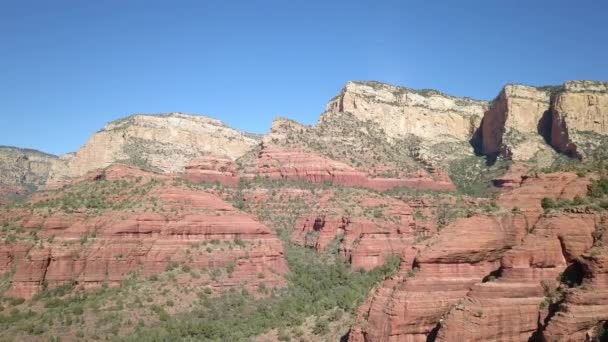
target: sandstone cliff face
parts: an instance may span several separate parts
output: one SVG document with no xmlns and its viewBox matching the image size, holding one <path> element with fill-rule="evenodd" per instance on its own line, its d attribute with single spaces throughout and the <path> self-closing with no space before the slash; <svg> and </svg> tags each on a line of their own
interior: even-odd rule
<svg viewBox="0 0 608 342">
<path fill-rule="evenodd" d="M 560 282 L 555 279 L 592 247 L 597 230 L 598 216 L 584 212 L 544 217 L 539 203 L 542 197 L 571 199 L 585 194 L 590 180 L 571 174 L 550 174 L 537 177 L 526 177 L 497 198 L 497 204 L 508 210 L 491 215 L 476 215 L 456 221 L 427 242 L 415 257 L 405 257 L 400 276 L 385 281 L 359 310 L 361 323 L 351 330 L 350 338 L 354 341 L 426 341 L 430 340 L 453 341 L 459 340 L 474 341 L 498 340 L 503 341 L 527 340 L 542 331 L 547 321 L 550 327 L 555 306 L 550 306 L 551 294 Z M 583 307 L 574 318 L 565 312 L 554 317 L 568 316 L 569 328 L 552 328 L 559 332 L 546 330 L 546 334 L 558 334 L 568 330 L 579 331 L 594 327 L 605 318 L 600 314 L 583 315 Z"/>
<path fill-rule="evenodd" d="M 108 124 L 104 129 L 97 133 L 75 154 L 64 157 L 64 163 L 53 168 L 49 183 L 60 183 L 64 180 L 80 176 L 92 170 L 106 167 L 115 162 L 123 162 L 157 172 L 183 172 L 185 166 L 194 158 L 210 155 L 233 159 L 240 157 L 258 142 L 258 138 L 232 129 L 217 120 L 201 116 L 172 113 L 163 115 L 134 115 Z"/>
<path fill-rule="evenodd" d="M 361 121 L 351 113 L 336 113 L 329 116 L 324 116 L 316 126 L 306 126 L 284 118 L 275 119 L 268 135 L 264 137 L 264 143 L 270 145 L 276 145 L 286 149 L 307 151 L 343 163 L 375 176 L 407 177 L 425 170 L 423 165 L 413 157 L 413 152 L 416 147 L 403 140 L 391 140 L 379 126 L 369 121 Z"/>
<path fill-rule="evenodd" d="M 271 145 L 265 145 L 259 153 L 257 161 L 257 174 L 272 179 L 297 179 L 304 180 L 314 183 L 330 182 L 337 185 L 352 186 L 359 186 L 382 191 L 397 187 L 404 187 L 416 189 L 439 190 L 454 190 L 453 186 L 449 180 L 441 179 L 434 179 L 431 175 L 420 174 L 416 177 L 400 178 L 378 177 L 370 178 L 365 171 L 357 170 L 349 165 L 310 153 L 297 150 L 287 150 Z"/>
<path fill-rule="evenodd" d="M 587 253 L 581 256 L 578 260 L 584 269 L 584 276 L 581 286 L 569 289 L 564 295 L 564 299 L 553 316 L 548 321 L 542 335 L 546 341 L 594 341 L 600 327 L 608 322 L 608 248 L 605 244 L 608 240 L 608 234 L 604 233 L 599 242 Z"/>
<path fill-rule="evenodd" d="M 257 177 L 267 178 L 273 180 L 299 180 L 317 184 L 322 183 L 330 183 L 335 185 L 363 187 L 380 191 L 401 187 L 423 190 L 439 190 L 450 191 L 455 189 L 448 177 L 436 172 L 432 174 L 423 172 L 405 177 L 381 177 L 353 167 L 345 163 L 327 158 L 315 153 L 304 151 L 300 149 L 280 147 L 269 143 L 263 143 L 247 165 L 238 165 L 231 160 L 213 157 L 195 158 L 185 169 L 185 178 L 191 181 L 211 183 L 219 182 L 224 185 L 234 187 L 242 180 L 251 180 Z"/>
<path fill-rule="evenodd" d="M 173 265 L 185 265 L 201 275 L 200 279 L 214 289 L 242 286 L 253 291 L 262 282 L 271 287 L 280 287 L 285 285 L 284 275 L 287 270 L 281 242 L 269 228 L 258 222 L 250 215 L 239 211 L 215 195 L 199 190 L 180 187 L 152 174 L 119 165 L 111 167 L 94 180 L 75 184 L 60 191 L 37 194 L 31 199 L 32 210 L 20 207 L 2 213 L 3 226 L 8 233 L 0 250 L 0 272 L 7 272 L 12 266 L 16 270 L 6 296 L 30 298 L 44 287 L 53 288 L 63 284 L 73 283 L 82 288 L 95 288 L 104 285 L 117 286 L 131 271 L 146 276 L 161 272 Z"/>
<path fill-rule="evenodd" d="M 598 149 L 605 148 L 608 132 L 608 83 L 604 82 L 580 81 L 569 81 L 564 84 L 564 90 L 557 95 L 552 103 L 552 109 L 553 117 L 551 133 L 551 143 L 557 150 L 573 157 L 584 158 L 588 156 Z"/>
<path fill-rule="evenodd" d="M 520 161 L 526 161 L 537 166 L 546 166 L 552 163 L 556 156 L 552 149 L 574 158 L 582 158 L 601 159 L 606 157 L 605 152 L 600 148 L 608 143 L 608 83 L 588 81 L 566 81 L 563 86 L 543 87 L 534 87 L 519 85 L 507 85 L 490 105 L 489 109 L 485 112 L 481 125 L 474 138 L 480 153 L 491 156 L 501 156 L 505 158 Z"/>
<path fill-rule="evenodd" d="M 501 267 L 496 280 L 475 284 L 459 306 L 450 312 L 442 322 L 437 341 L 465 340 L 470 341 L 503 340 L 524 341 L 530 339 L 550 317 L 551 305 L 556 306 L 546 296 L 559 285 L 560 276 L 572 262 L 593 245 L 592 235 L 595 230 L 596 216 L 588 214 L 572 214 L 545 218 L 536 224 L 532 233 L 525 238 L 522 244 L 505 253 L 501 262 Z"/>
<path fill-rule="evenodd" d="M 407 147 L 404 149 L 413 159 L 427 167 L 445 169 L 449 161 L 460 158 L 473 155 L 469 141 L 479 125 L 484 112 L 488 106 L 488 102 L 450 96 L 433 90 L 417 90 L 389 85 L 377 82 L 349 82 L 338 96 L 331 100 L 326 107 L 326 112 L 319 118 L 319 124 L 334 120 L 334 116 L 340 116 L 344 113 L 350 113 L 360 122 L 368 122 L 383 131 L 389 140 Z"/>
<path fill-rule="evenodd" d="M 427 337 L 432 333 L 441 317 L 467 293 L 470 287 L 498 268 L 500 255 L 511 246 L 515 245 L 525 232 L 525 228 L 520 217 L 500 217 L 477 216 L 466 219 L 462 219 L 447 227 L 424 248 L 401 276 L 384 282 L 372 296 L 369 306 L 365 310 L 367 321 L 359 332 L 355 329 L 351 335 L 354 341 L 427 341 Z M 472 235 L 467 244 L 463 244 L 459 237 L 465 229 Z"/>
<path fill-rule="evenodd" d="M 432 141 L 459 141 L 468 140 L 479 122 L 482 115 L 487 106 L 487 102 L 449 96 L 432 90 L 416 90 L 388 85 L 376 82 L 349 82 L 338 96 L 327 104 L 325 116 L 338 112 L 348 112 L 353 114 L 361 121 L 371 120 L 377 124 L 392 138 L 403 137 L 410 134 Z"/>
<path fill-rule="evenodd" d="M 58 157 L 33 150 L 10 147 L 0 147 L 0 204 L 3 198 L 7 199 L 28 193 L 45 184 L 51 168 L 58 162 Z"/>
<path fill-rule="evenodd" d="M 550 127 L 543 127 L 548 121 L 550 114 L 550 89 L 546 89 L 520 85 L 506 85 L 498 96 L 490 105 L 484 116 L 479 129 L 481 150 L 483 154 L 494 156 L 500 155 L 514 160 L 525 161 L 535 158 L 539 162 L 545 165 L 550 164 L 554 156 L 552 149 L 544 140 L 542 134 Z"/>
</svg>

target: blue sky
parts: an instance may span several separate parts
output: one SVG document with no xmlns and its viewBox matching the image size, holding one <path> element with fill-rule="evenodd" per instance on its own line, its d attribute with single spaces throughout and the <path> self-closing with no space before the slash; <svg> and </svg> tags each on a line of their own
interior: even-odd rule
<svg viewBox="0 0 608 342">
<path fill-rule="evenodd" d="M 348 80 L 375 80 L 417 88 L 434 88 L 450 94 L 485 99 L 492 99 L 506 82 L 538 85 L 559 84 L 568 79 L 608 80 L 608 1 L 487 1 L 328 1 L 270 0 L 244 1 L 64 0 L 0 0 L 0 144 L 33 148 L 56 154 L 74 151 L 107 122 L 134 113 L 188 112 L 216 117 L 236 128 L 258 133 L 266 133 L 274 117 L 285 116 L 307 124 L 314 124 L 327 101 L 337 93 Z"/>
</svg>

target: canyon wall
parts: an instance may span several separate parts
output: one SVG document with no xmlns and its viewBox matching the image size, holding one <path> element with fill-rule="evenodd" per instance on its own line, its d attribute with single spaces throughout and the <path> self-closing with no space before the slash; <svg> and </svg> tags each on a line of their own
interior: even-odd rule
<svg viewBox="0 0 608 342">
<path fill-rule="evenodd" d="M 396 138 L 411 134 L 430 141 L 459 141 L 468 140 L 473 131 L 477 126 L 487 106 L 487 102 L 474 100 L 469 98 L 462 98 L 446 95 L 434 90 L 417 90 L 375 82 L 348 82 L 338 96 L 329 102 L 326 108 L 326 113 L 319 119 L 324 121 L 324 117 L 339 112 L 348 112 L 353 114 L 361 121 L 371 120 L 381 127 L 389 137 Z"/>
<path fill-rule="evenodd" d="M 608 134 L 608 82 L 578 81 L 569 81 L 564 84 L 564 90 L 557 95 L 552 102 L 552 113 L 551 144 L 559 151 L 573 157 L 583 158 L 592 156 L 595 151 L 602 148 L 605 150 L 606 138 Z"/>
</svg>

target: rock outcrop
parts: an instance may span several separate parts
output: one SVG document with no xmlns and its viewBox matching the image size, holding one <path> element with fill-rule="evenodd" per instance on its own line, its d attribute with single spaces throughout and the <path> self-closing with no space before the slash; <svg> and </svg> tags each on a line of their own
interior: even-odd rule
<svg viewBox="0 0 608 342">
<path fill-rule="evenodd" d="M 19 226 L 0 250 L 0 271 L 5 271 L 12 267 L 16 270 L 6 295 L 29 298 L 45 287 L 53 288 L 63 284 L 74 284 L 78 287 L 93 288 L 105 285 L 116 286 L 130 273 L 135 272 L 142 276 L 149 276 L 172 267 L 187 265 L 214 289 L 242 286 L 254 291 L 262 281 L 268 287 L 280 287 L 285 285 L 284 275 L 287 270 L 281 242 L 270 229 L 213 194 L 169 184 L 149 174 L 148 180 L 119 166 L 111 168 L 105 178 L 76 184 L 59 191 L 43 193 L 32 198 L 31 203 L 36 210 L 16 209 L 2 215 L 6 227 Z M 83 203 L 70 210 L 80 197 L 76 191 L 84 191 L 88 194 Z M 111 180 L 120 173 L 134 175 Z M 57 208 L 57 201 L 63 204 Z"/>
<path fill-rule="evenodd" d="M 429 141 L 467 141 L 478 124 L 487 106 L 487 102 L 464 98 L 449 96 L 433 90 L 418 90 L 394 86 L 377 82 L 348 82 L 338 96 L 331 100 L 326 107 L 325 116 L 340 112 L 349 112 L 362 121 L 371 120 L 381 127 L 390 138 L 400 138 L 411 134 Z"/>
<path fill-rule="evenodd" d="M 414 260 L 412 265 L 408 265 L 409 270 L 399 277 L 385 281 L 372 296 L 367 309 L 363 316 L 367 316 L 367 322 L 359 330 L 354 328 L 351 338 L 356 341 L 426 341 L 428 336 L 432 334 L 442 316 L 447 312 L 465 296 L 471 286 L 499 268 L 501 254 L 518 243 L 525 233 L 525 222 L 520 215 L 508 215 L 504 216 L 477 216 L 461 219 L 444 229 L 441 234 L 433 238 Z M 465 245 L 460 238 L 464 232 L 470 237 Z"/>
<path fill-rule="evenodd" d="M 564 295 L 564 299 L 553 316 L 549 320 L 541 335 L 547 341 L 567 340 L 574 341 L 592 341 L 597 335 L 602 325 L 606 325 L 608 318 L 608 248 L 606 244 L 608 240 L 604 232 L 604 236 L 597 245 L 579 258 L 578 262 L 582 265 L 584 274 L 582 284 L 575 288 L 568 289 Z"/>
<path fill-rule="evenodd" d="M 430 239 L 414 258 L 408 259 L 399 276 L 384 282 L 359 310 L 360 323 L 352 329 L 350 337 L 354 341 L 424 341 L 435 339 L 445 341 L 526 340 L 542 331 L 546 320 L 550 322 L 550 294 L 560 282 L 555 279 L 593 246 L 598 218 L 594 214 L 576 213 L 544 217 L 540 203 L 542 198 L 569 199 L 586 194 L 589 180 L 569 173 L 532 176 L 522 176 L 518 182 L 512 174 L 512 182 L 518 185 L 506 187 L 495 201 L 506 210 L 492 215 L 476 215 L 458 220 Z M 584 327 L 595 327 L 604 318 L 600 315 L 594 314 L 577 318 L 585 323 Z"/>
<path fill-rule="evenodd" d="M 573 157 L 584 158 L 589 156 L 596 152 L 605 154 L 605 147 L 608 140 L 608 82 L 578 81 L 569 81 L 564 84 L 563 91 L 556 96 L 552 102 L 552 115 L 551 144 L 559 151 Z"/>
<path fill-rule="evenodd" d="M 37 189 L 46 183 L 49 173 L 53 166 L 58 162 L 58 157 L 34 150 L 17 148 L 13 147 L 0 146 L 0 201 L 4 198 L 13 197 L 26 194 Z"/>
<path fill-rule="evenodd" d="M 362 187 L 382 191 L 398 187 L 426 190 L 452 191 L 456 189 L 447 176 L 437 173 L 433 175 L 424 172 L 408 177 L 373 177 L 363 170 L 359 170 L 345 163 L 327 158 L 315 153 L 292 148 L 287 148 L 267 143 L 262 143 L 259 150 L 249 165 L 240 169 L 232 160 L 212 157 L 196 158 L 185 169 L 185 178 L 191 181 L 212 183 L 218 182 L 228 186 L 236 186 L 240 179 L 250 180 L 257 176 L 274 180 L 299 180 L 314 183 L 331 183 L 336 185 Z"/>
<path fill-rule="evenodd" d="M 355 198 L 357 207 L 369 215 L 365 216 L 343 213 L 343 215 L 308 214 L 297 220 L 291 236 L 291 241 L 299 245 L 310 247 L 320 252 L 331 246 L 350 264 L 353 270 L 363 269 L 368 270 L 383 264 L 388 256 L 395 255 L 400 256 L 419 242 L 428 238 L 436 232 L 437 228 L 435 221 L 431 219 L 438 204 L 424 201 L 414 201 L 407 203 L 398 200 L 385 198 Z M 324 205 L 322 210 L 326 212 L 328 205 Z M 333 213 L 340 210 L 332 209 Z"/>
<path fill-rule="evenodd" d="M 238 183 L 240 178 L 237 172 L 237 168 L 233 160 L 225 158 L 220 158 L 207 156 L 194 159 L 185 168 L 185 178 L 190 181 L 195 182 L 200 182 L 213 183 L 217 182 L 229 186 L 236 186 Z"/>
<path fill-rule="evenodd" d="M 501 267 L 494 280 L 475 284 L 459 306 L 453 309 L 442 322 L 437 341 L 476 341 L 499 340 L 527 341 L 542 328 L 557 303 L 553 303 L 554 298 L 549 298 L 558 286 L 560 277 L 573 262 L 592 246 L 596 217 L 591 214 L 571 214 L 544 218 L 535 225 L 532 233 L 525 238 L 522 244 L 505 253 L 501 262 Z"/>
<path fill-rule="evenodd" d="M 235 160 L 258 143 L 259 137 L 231 129 L 218 120 L 202 116 L 175 113 L 160 115 L 135 115 L 107 124 L 104 129 L 94 134 L 88 142 L 74 154 L 61 158 L 64 162 L 52 169 L 49 186 L 60 184 L 65 181 L 83 175 L 92 170 L 103 168 L 117 162 L 127 163 L 151 171 L 167 173 L 183 172 L 185 167 L 192 159 L 209 155 Z"/>
<path fill-rule="evenodd" d="M 482 153 L 491 156 L 502 156 L 513 160 L 526 161 L 533 159 L 544 165 L 550 164 L 554 158 L 554 151 L 548 146 L 543 137 L 550 129 L 550 101 L 551 91 L 556 89 L 551 87 L 540 88 L 528 86 L 511 84 L 504 87 L 485 113 L 478 132 L 480 136 L 478 143 Z"/>
<path fill-rule="evenodd" d="M 567 81 L 561 86 L 535 87 L 520 85 L 506 85 L 485 113 L 479 129 L 473 137 L 473 142 L 480 153 L 493 157 L 500 156 L 504 158 L 520 161 L 525 161 L 540 167 L 550 165 L 555 158 L 553 149 L 570 157 L 581 159 L 586 158 L 600 159 L 606 157 L 605 152 L 600 148 L 608 143 L 608 83 L 589 81 Z"/>
<path fill-rule="evenodd" d="M 368 123 L 383 131 L 387 139 L 394 144 L 406 147 L 401 153 L 405 152 L 424 167 L 446 170 L 449 161 L 472 155 L 473 151 L 469 143 L 472 135 L 479 125 L 482 117 L 488 106 L 488 102 L 451 96 L 432 90 L 425 89 L 419 90 L 394 86 L 377 82 L 349 82 L 338 95 L 329 102 L 319 121 L 319 126 L 328 121 L 335 121 L 335 116 L 341 117 L 346 113 L 353 116 L 361 124 Z"/>
</svg>

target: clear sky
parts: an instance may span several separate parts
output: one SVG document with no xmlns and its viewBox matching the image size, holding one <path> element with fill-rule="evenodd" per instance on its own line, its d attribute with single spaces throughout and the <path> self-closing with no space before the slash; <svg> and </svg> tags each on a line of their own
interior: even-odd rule
<svg viewBox="0 0 608 342">
<path fill-rule="evenodd" d="M 337 93 L 348 80 L 375 80 L 416 88 L 434 88 L 450 94 L 485 99 L 492 99 L 506 82 L 538 85 L 559 84 L 568 79 L 608 80 L 608 1 L 541 1 L 515 0 L 443 1 L 217 0 L 176 1 L 134 0 L 0 0 L 0 144 L 33 148 L 56 154 L 74 151 L 107 122 L 134 113 L 188 112 L 216 117 L 236 128 L 258 133 L 266 133 L 274 117 L 285 116 L 307 124 L 315 123 L 327 101 Z"/>
</svg>

